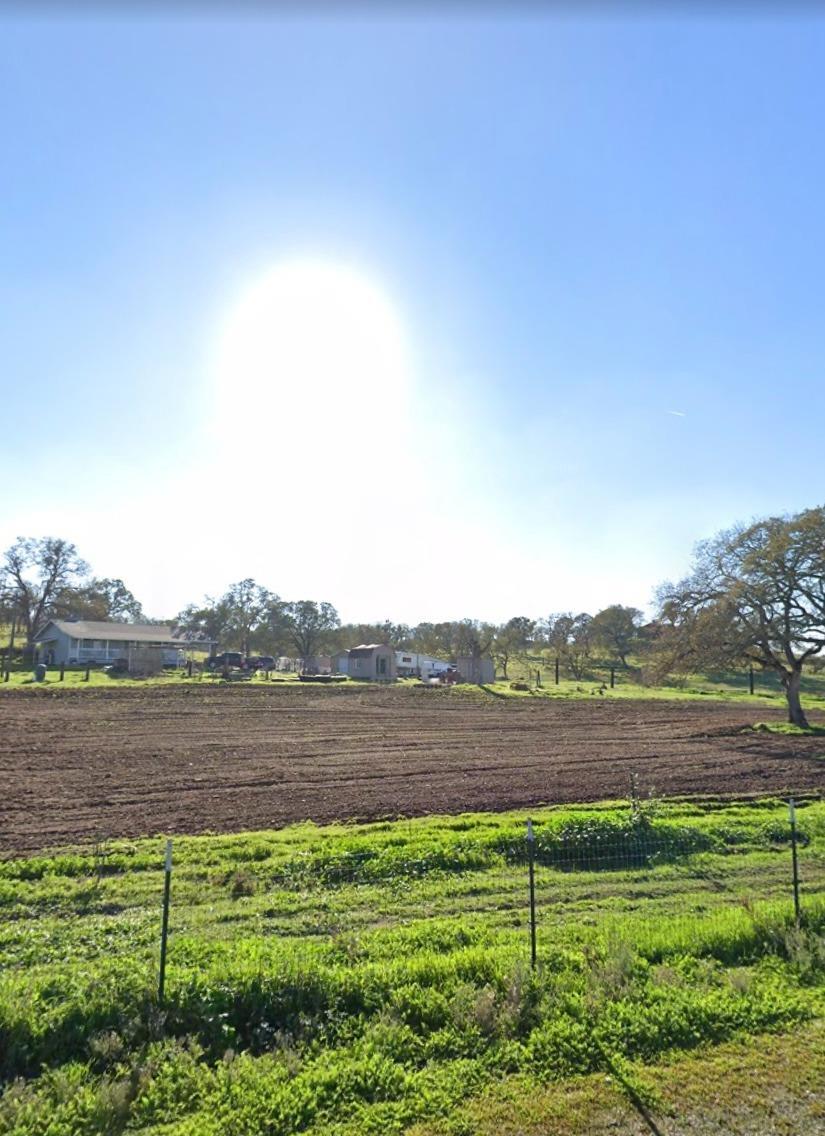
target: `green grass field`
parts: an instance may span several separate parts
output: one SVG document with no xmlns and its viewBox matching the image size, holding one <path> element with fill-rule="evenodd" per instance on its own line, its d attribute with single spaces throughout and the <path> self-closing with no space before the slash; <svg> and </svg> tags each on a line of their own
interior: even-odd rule
<svg viewBox="0 0 825 1136">
<path fill-rule="evenodd" d="M 754 695 L 749 695 L 746 675 L 694 675 L 677 684 L 653 687 L 631 681 L 629 674 L 617 672 L 615 687 L 611 688 L 598 676 L 578 681 L 562 679 L 558 685 L 554 683 L 552 669 L 542 671 L 542 687 L 535 684 L 535 667 L 512 670 L 518 679 L 500 680 L 487 686 L 461 685 L 452 688 L 456 698 L 495 697 L 513 699 L 566 699 L 585 700 L 608 699 L 642 699 L 734 702 L 752 706 L 756 713 L 765 706 L 784 709 L 785 699 L 780 686 L 771 676 L 759 676 Z M 57 668 L 50 669 L 44 682 L 35 683 L 30 668 L 17 667 L 10 672 L 9 683 L 0 682 L 0 692 L 21 689 L 36 691 L 59 689 L 83 691 L 103 688 L 110 689 L 178 684 L 192 686 L 221 684 L 226 681 L 218 675 L 196 673 L 190 678 L 184 673 L 176 672 L 145 679 L 111 678 L 101 669 L 92 669 L 87 682 L 85 667 L 67 668 L 62 683 Z M 804 678 L 802 703 L 805 709 L 825 712 L 825 674 L 811 674 Z M 271 674 L 269 681 L 262 674 L 243 679 L 232 679 L 232 683 L 271 684 L 288 685 L 317 692 L 323 689 L 321 685 L 300 683 L 296 674 Z M 510 682 L 529 680 L 528 690 L 514 690 Z M 398 686 L 408 685 L 418 680 L 400 680 Z"/>
<path fill-rule="evenodd" d="M 166 1001 L 158 1005 L 157 982 L 163 847 L 159 839 L 128 842 L 0 862 L 0 1072 L 6 1087 L 0 1102 L 0 1132 L 55 1136 L 129 1131 L 155 1136 L 394 1133 L 606 1132 L 617 1115 L 639 1123 L 645 1109 L 662 1121 L 679 1108 L 678 1078 L 696 1083 L 695 1096 L 736 1057 L 742 1077 L 770 1053 L 777 1079 L 790 1059 L 785 1039 L 795 1034 L 797 1060 L 806 1068 L 822 1067 L 825 1004 L 825 803 L 810 800 L 798 807 L 804 927 L 794 926 L 787 809 L 781 801 L 705 806 L 648 802 L 544 810 L 536 819 L 538 967 L 530 968 L 524 814 L 482 814 L 324 828 L 304 825 L 273 832 L 176 840 Z M 798 1076 L 797 1120 L 818 1105 Z"/>
<path fill-rule="evenodd" d="M 91 668 L 87 682 L 85 666 L 66 667 L 63 680 L 59 680 L 59 667 L 48 668 L 46 679 L 41 683 L 35 682 L 31 667 L 16 666 L 9 672 L 9 680 L 6 684 L 0 680 L 0 693 L 5 690 L 22 688 L 39 690 L 60 688 L 80 691 L 101 688 L 111 689 L 179 684 L 189 686 L 221 684 L 226 681 L 218 674 L 195 672 L 191 678 L 183 671 L 167 671 L 160 675 L 145 678 L 111 677 L 101 668 Z M 289 673 L 271 675 L 270 683 L 288 683 L 302 689 L 312 685 L 300 683 L 296 674 Z M 229 680 L 233 683 L 248 683 L 257 684 L 267 682 L 263 674 L 256 674 L 246 678 Z"/>
<path fill-rule="evenodd" d="M 517 659 L 508 669 L 509 679 L 492 684 L 496 691 L 509 691 L 511 696 L 635 698 L 714 700 L 784 705 L 785 697 L 779 679 L 773 672 L 756 671 L 754 675 L 754 695 L 749 694 L 749 677 L 746 670 L 709 672 L 686 675 L 660 686 L 650 686 L 637 681 L 638 671 L 634 668 L 614 667 L 614 687 L 610 688 L 610 667 L 608 662 L 594 660 L 581 679 L 577 680 L 562 675 L 559 684 L 555 684 L 554 664 L 546 658 Z M 803 700 L 810 709 L 825 709 L 825 671 L 814 672 L 809 670 L 802 679 Z M 511 690 L 510 682 L 526 682 L 530 688 L 528 692 Z M 542 685 L 536 686 L 537 671 Z"/>
</svg>

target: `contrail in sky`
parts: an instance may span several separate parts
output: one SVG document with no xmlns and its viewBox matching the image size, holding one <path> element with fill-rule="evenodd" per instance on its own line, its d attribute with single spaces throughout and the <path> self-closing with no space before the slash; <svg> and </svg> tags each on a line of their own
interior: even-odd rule
<svg viewBox="0 0 825 1136">
<path fill-rule="evenodd" d="M 686 417 L 686 412 L 675 410 L 667 410 L 666 413 L 673 416 L 682 417 Z"/>
</svg>

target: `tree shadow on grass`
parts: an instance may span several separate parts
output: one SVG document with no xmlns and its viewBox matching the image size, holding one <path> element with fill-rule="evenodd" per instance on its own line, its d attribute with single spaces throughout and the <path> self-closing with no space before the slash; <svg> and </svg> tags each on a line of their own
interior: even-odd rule
<svg viewBox="0 0 825 1136">
<path fill-rule="evenodd" d="M 478 684 L 480 690 L 496 698 L 504 700 L 509 700 L 510 696 L 503 692 L 495 690 L 487 684 Z"/>
</svg>

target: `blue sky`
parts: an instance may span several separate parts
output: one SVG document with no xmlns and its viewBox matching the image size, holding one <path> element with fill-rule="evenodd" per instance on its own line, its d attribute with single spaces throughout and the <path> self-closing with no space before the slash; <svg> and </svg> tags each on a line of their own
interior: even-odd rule
<svg viewBox="0 0 825 1136">
<path fill-rule="evenodd" d="M 181 8 L 176 16 L 7 15 L 3 21 L 0 112 L 4 148 L 0 221 L 5 490 L 0 499 L 0 542 L 47 533 L 73 539 L 99 575 L 120 575 L 158 617 L 249 574 L 286 597 L 329 599 L 347 619 L 505 618 L 623 602 L 645 606 L 656 584 L 685 570 L 694 541 L 738 520 L 822 502 L 823 345 L 825 20 L 804 5 L 782 20 L 766 6 L 659 16 L 639 5 L 607 18 L 606 9 L 528 8 L 509 18 L 496 8 L 456 5 L 449 13 L 372 18 L 363 10 L 263 18 L 254 7 L 234 18 L 219 8 Z M 404 406 L 373 400 L 370 379 L 337 384 L 353 394 L 324 415 L 332 377 L 292 374 L 281 356 L 272 378 L 215 363 L 228 317 L 278 266 L 308 263 L 354 274 L 387 301 L 404 341 Z M 347 365 L 368 370 L 375 351 L 367 338 Z M 317 337 L 323 344 L 328 313 L 318 308 Z"/>
</svg>

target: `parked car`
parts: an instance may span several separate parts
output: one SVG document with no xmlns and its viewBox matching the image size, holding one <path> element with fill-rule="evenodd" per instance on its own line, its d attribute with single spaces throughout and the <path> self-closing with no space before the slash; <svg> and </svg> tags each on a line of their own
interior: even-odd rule
<svg viewBox="0 0 825 1136">
<path fill-rule="evenodd" d="M 251 656 L 246 659 L 246 664 L 249 669 L 258 670 L 270 670 L 275 669 L 276 659 L 271 656 L 264 655 L 260 656 Z"/>
<path fill-rule="evenodd" d="M 229 667 L 244 668 L 245 664 L 244 656 L 239 652 L 224 652 L 207 659 L 205 665 L 208 669 L 213 670 Z"/>
</svg>

